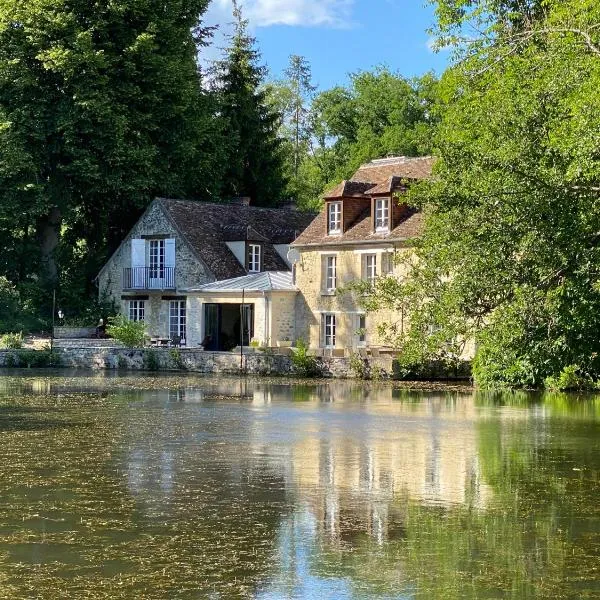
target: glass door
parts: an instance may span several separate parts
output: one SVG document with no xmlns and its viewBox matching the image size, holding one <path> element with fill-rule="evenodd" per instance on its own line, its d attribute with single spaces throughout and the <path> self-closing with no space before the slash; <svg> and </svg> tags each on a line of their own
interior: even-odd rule
<svg viewBox="0 0 600 600">
<path fill-rule="evenodd" d="M 165 240 L 150 240 L 149 249 L 149 289 L 163 289 L 165 286 Z"/>
<path fill-rule="evenodd" d="M 186 341 L 186 323 L 187 319 L 186 310 L 186 301 L 184 300 L 170 301 L 170 308 L 169 331 L 171 340 L 178 338 L 181 345 L 185 345 Z"/>
</svg>

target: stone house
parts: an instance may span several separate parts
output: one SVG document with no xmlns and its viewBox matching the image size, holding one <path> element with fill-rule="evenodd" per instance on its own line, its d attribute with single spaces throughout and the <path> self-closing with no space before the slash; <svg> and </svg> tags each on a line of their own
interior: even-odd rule
<svg viewBox="0 0 600 600">
<path fill-rule="evenodd" d="M 145 320 L 150 336 L 166 340 L 179 338 L 185 346 L 199 346 L 210 335 L 210 350 L 227 350 L 243 341 L 246 346 L 253 337 L 266 344 L 284 337 L 294 338 L 293 308 L 287 311 L 285 303 L 293 305 L 295 292 L 291 280 L 291 266 L 287 257 L 291 243 L 308 225 L 315 216 L 294 210 L 251 207 L 248 199 L 226 204 L 164 199 L 156 199 L 146 210 L 98 275 L 100 298 L 112 299 L 121 312 L 132 320 Z M 283 319 L 280 315 L 287 312 L 289 317 Z"/>
<path fill-rule="evenodd" d="M 342 182 L 324 197 L 325 208 L 293 243 L 295 282 L 299 291 L 296 301 L 296 330 L 299 337 L 304 337 L 310 347 L 344 351 L 380 346 L 384 343 L 378 336 L 378 326 L 385 323 L 403 327 L 406 314 L 384 310 L 367 315 L 353 293 L 339 293 L 340 289 L 356 279 L 372 280 L 380 276 L 390 275 L 401 276 L 401 267 L 395 259 L 396 254 L 409 251 L 410 243 L 422 233 L 424 215 L 398 200 L 412 182 L 430 178 L 434 159 L 430 157 L 409 158 L 398 157 L 375 160 L 360 167 L 350 180 Z"/>
</svg>

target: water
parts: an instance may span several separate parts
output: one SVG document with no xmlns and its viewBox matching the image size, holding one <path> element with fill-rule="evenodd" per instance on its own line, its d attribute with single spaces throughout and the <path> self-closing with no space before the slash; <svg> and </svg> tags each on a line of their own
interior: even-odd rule
<svg viewBox="0 0 600 600">
<path fill-rule="evenodd" d="M 327 599 L 600 598 L 600 472 L 599 433 L 600 397 L 475 393 L 448 388 L 433 392 L 410 392 L 392 385 L 339 382 L 304 384 L 294 382 L 204 378 L 74 376 L 62 377 L 4 375 L 0 385 L 0 598 L 90 598 Z"/>
</svg>

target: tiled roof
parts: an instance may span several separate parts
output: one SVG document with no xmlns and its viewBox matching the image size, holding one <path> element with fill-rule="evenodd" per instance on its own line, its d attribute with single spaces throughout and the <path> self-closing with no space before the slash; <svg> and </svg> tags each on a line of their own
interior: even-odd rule
<svg viewBox="0 0 600 600">
<path fill-rule="evenodd" d="M 246 239 L 249 231 L 252 238 L 264 238 L 271 242 L 264 244 L 263 264 L 265 271 L 288 271 L 288 266 L 274 248 L 273 244 L 290 244 L 310 223 L 315 215 L 298 211 L 180 200 L 160 199 L 159 201 L 184 237 L 218 280 L 223 280 L 242 276 L 247 273 L 227 245 L 225 241 L 241 241 Z M 239 234 L 244 236 L 240 240 L 231 239 Z"/>
<path fill-rule="evenodd" d="M 268 272 L 258 273 L 216 282 L 189 289 L 184 291 L 189 293 L 194 292 L 202 293 L 219 292 L 249 292 L 282 291 L 295 291 L 298 289 L 293 285 L 292 273 L 288 271 L 276 271 Z"/>
<path fill-rule="evenodd" d="M 374 184 L 369 182 L 355 181 L 347 181 L 345 180 L 329 192 L 323 197 L 326 199 L 335 199 L 345 197 L 361 197 L 371 188 L 373 188 Z"/>
<path fill-rule="evenodd" d="M 367 195 L 389 194 L 396 190 L 399 186 L 400 187 L 403 181 L 402 177 L 393 176 L 389 178 L 384 182 L 379 184 L 372 187 L 368 190 Z"/>
<path fill-rule="evenodd" d="M 430 156 L 413 158 L 407 157 L 398 157 L 374 160 L 361 166 L 352 178 L 353 181 L 370 182 L 377 184 L 385 183 L 391 177 L 395 177 L 418 180 L 427 179 L 431 176 L 433 165 L 436 159 Z"/>
<path fill-rule="evenodd" d="M 435 161 L 434 157 L 421 157 L 415 158 L 397 157 L 376 160 L 361 166 L 349 182 L 343 182 L 332 191 L 326 195 L 325 199 L 337 197 L 332 194 L 352 189 L 355 193 L 348 197 L 364 196 L 366 200 L 370 195 L 390 193 L 401 186 L 403 180 L 420 180 L 429 178 Z M 295 241 L 294 246 L 315 245 L 338 245 L 346 243 L 368 242 L 403 241 L 419 237 L 423 229 L 423 215 L 415 209 L 406 210 L 399 224 L 391 232 L 381 233 L 372 232 L 370 209 L 370 202 L 365 201 L 365 209 L 348 230 L 340 235 L 331 236 L 327 234 L 326 212 L 322 211 Z"/>
</svg>

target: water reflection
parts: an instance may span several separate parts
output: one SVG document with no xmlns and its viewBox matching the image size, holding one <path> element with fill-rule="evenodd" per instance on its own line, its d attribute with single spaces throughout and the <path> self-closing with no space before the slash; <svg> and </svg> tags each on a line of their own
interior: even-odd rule
<svg viewBox="0 0 600 600">
<path fill-rule="evenodd" d="M 0 378 L 0 416 L 37 425 L 3 432 L 3 470 L 0 474 L 0 587 L 13 597 L 63 597 L 294 598 L 581 598 L 600 593 L 596 576 L 600 553 L 598 402 L 560 395 L 537 397 L 514 394 L 413 393 L 388 385 L 363 385 L 347 382 L 304 384 L 215 378 L 75 379 Z"/>
</svg>

